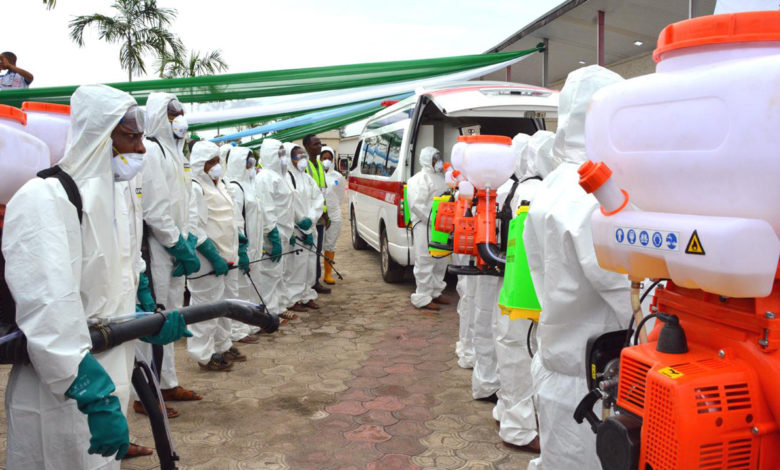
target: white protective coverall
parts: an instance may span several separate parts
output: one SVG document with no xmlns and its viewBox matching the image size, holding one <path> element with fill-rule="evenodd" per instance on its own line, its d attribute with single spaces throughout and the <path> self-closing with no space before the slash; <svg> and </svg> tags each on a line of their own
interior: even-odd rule
<svg viewBox="0 0 780 470">
<path fill-rule="evenodd" d="M 204 141 L 196 143 L 193 147 L 191 156 L 192 180 L 192 192 L 189 211 L 191 232 L 197 236 L 197 247 L 209 239 L 214 243 L 220 256 L 228 263 L 238 264 L 238 227 L 243 225 L 243 221 L 236 218 L 233 201 L 221 178 L 215 183 L 204 171 L 205 163 L 219 154 L 219 148 L 213 143 Z M 188 325 L 193 336 L 187 339 L 187 347 L 189 355 L 201 364 L 208 363 L 213 354 L 222 354 L 232 346 L 231 335 L 232 321 L 224 316 L 215 319 Z M 191 295 L 191 304 L 195 305 L 238 297 L 238 269 L 231 269 L 226 276 L 209 275 L 198 279 L 189 279 L 188 284 Z M 213 271 L 213 265 L 203 254 L 196 250 L 201 265 L 200 270 L 191 276 L 194 278 Z"/>
<path fill-rule="evenodd" d="M 459 338 L 456 344 L 456 354 L 458 357 L 458 364 L 461 368 L 470 369 L 474 367 L 475 360 L 473 320 L 474 306 L 474 302 L 477 284 L 474 276 L 465 276 L 459 275 L 456 289 L 459 296 L 459 300 L 457 306 L 457 312 L 459 316 Z M 470 255 L 454 254 L 454 264 L 459 265 L 469 265 Z"/>
<path fill-rule="evenodd" d="M 176 245 L 180 235 L 186 240 L 190 231 L 188 227 L 189 200 L 191 192 L 191 176 L 189 164 L 182 152 L 185 139 L 175 139 L 167 113 L 168 102 L 177 98 L 171 93 L 150 93 L 146 104 L 147 126 L 145 145 L 146 151 L 143 168 L 143 187 L 145 192 L 143 199 L 144 221 L 150 229 L 148 240 L 150 256 L 150 277 L 156 302 L 163 305 L 169 310 L 180 308 L 183 303 L 185 276 L 172 276 L 174 258 L 164 249 Z M 173 342 L 163 346 L 162 369 L 160 373 L 160 388 L 165 389 L 175 388 L 178 384 L 175 367 Z M 151 345 L 142 345 L 146 358 L 151 358 Z M 151 141 L 150 137 L 156 139 L 160 145 Z"/>
<path fill-rule="evenodd" d="M 431 257 L 428 250 L 429 228 L 429 218 L 433 203 L 433 198 L 441 195 L 447 191 L 443 174 L 435 171 L 433 167 L 433 156 L 440 153 L 435 147 L 424 147 L 420 154 L 419 161 L 421 169 L 407 181 L 407 195 L 409 199 L 410 217 L 413 229 L 414 263 L 414 275 L 416 283 L 416 292 L 411 295 L 411 303 L 418 308 L 424 307 L 440 296 L 446 286 L 444 278 L 449 261 L 449 257 L 437 258 Z"/>
<path fill-rule="evenodd" d="M 246 236 L 249 241 L 248 256 L 251 261 L 259 260 L 262 255 L 262 237 L 263 223 L 257 199 L 253 180 L 250 176 L 250 170 L 246 170 L 246 162 L 250 149 L 243 147 L 235 147 L 229 152 L 226 164 L 227 166 L 223 179 L 234 203 L 235 217 L 244 221 L 243 225 L 239 226 L 239 232 Z M 260 304 L 261 301 L 250 281 L 250 277 L 259 290 L 260 283 L 259 266 L 256 262 L 247 275 L 238 269 L 238 298 Z M 249 334 L 257 333 L 260 328 L 232 320 L 231 339 L 236 342 Z"/>
<path fill-rule="evenodd" d="M 293 232 L 296 237 L 296 247 L 300 244 L 303 250 L 300 254 L 283 256 L 285 291 L 287 295 L 285 303 L 288 308 L 298 302 L 305 303 L 317 299 L 317 293 L 312 287 L 315 283 L 317 258 L 316 249 L 316 240 L 317 236 L 316 223 L 323 213 L 324 203 L 324 198 L 321 190 L 313 178 L 307 173 L 296 168 L 290 168 L 285 179 L 293 189 L 293 210 L 295 226 Z M 306 158 L 305 150 L 296 145 L 284 143 L 288 157 L 292 158 L 292 152 L 294 148 L 299 148 L 304 152 L 302 158 Z M 306 218 L 311 221 L 311 226 L 305 231 L 296 224 Z M 307 234 L 311 234 L 315 245 L 304 247 L 304 241 Z"/>
<path fill-rule="evenodd" d="M 468 281 L 476 283 L 472 321 L 474 337 L 475 362 L 472 373 L 472 395 L 474 399 L 486 398 L 498 392 L 501 386 L 497 368 L 498 367 L 494 339 L 494 329 L 500 313 L 498 301 L 503 282 L 503 277 L 482 275 Z M 510 179 L 499 187 L 496 192 L 496 201 L 500 210 L 502 208 L 509 194 L 514 181 Z M 494 414 L 495 420 L 499 418 Z"/>
<path fill-rule="evenodd" d="M 283 253 L 290 251 L 289 240 L 293 232 L 294 223 L 293 204 L 293 190 L 287 178 L 283 176 L 280 154 L 280 149 L 284 150 L 280 141 L 273 139 L 265 139 L 261 145 L 260 154 L 262 169 L 255 178 L 255 185 L 256 193 L 260 201 L 260 208 L 264 222 L 263 239 L 263 245 L 267 256 L 271 253 L 272 245 L 268 238 L 268 234 L 276 227 L 279 234 Z M 293 255 L 284 255 L 278 263 L 268 259 L 254 265 L 259 267 L 260 283 L 259 288 L 269 312 L 277 315 L 285 312 L 287 307 L 285 303 L 290 296 L 288 287 L 283 283 L 284 259 Z M 288 169 L 284 169 L 285 175 Z"/>
<path fill-rule="evenodd" d="M 142 175 L 138 174 L 129 181 L 115 182 L 116 217 L 118 230 L 118 239 L 123 260 L 122 264 L 123 268 L 130 265 L 133 269 L 123 269 L 122 280 L 123 294 L 135 299 L 139 284 L 139 275 L 146 271 L 146 264 L 141 255 L 141 247 L 143 235 L 143 214 L 142 199 L 143 195 L 142 182 Z M 130 387 L 130 399 L 137 400 L 135 390 Z M 142 358 L 149 364 L 152 360 L 152 356 Z M 133 342 L 133 346 L 141 346 L 143 342 Z M 146 353 L 148 348 L 137 348 Z M 124 258 L 128 258 L 127 262 Z"/>
<path fill-rule="evenodd" d="M 559 122 L 552 153 L 563 162 L 543 180 L 535 196 L 527 218 L 524 237 L 532 279 L 542 307 L 537 337 L 539 348 L 531 365 L 539 416 L 542 455 L 530 463 L 531 468 L 563 469 L 596 470 L 601 468 L 596 452 L 595 436 L 587 423 L 577 424 L 572 417 L 577 404 L 588 392 L 585 375 L 585 352 L 587 340 L 592 336 L 626 327 L 631 315 L 629 284 L 626 276 L 601 269 L 597 263 L 590 229 L 591 213 L 599 207 L 595 197 L 586 193 L 579 185 L 578 167 L 586 160 L 584 136 L 586 110 L 593 94 L 600 88 L 623 80 L 620 76 L 604 68 L 595 65 L 576 70 L 570 73 L 560 95 L 559 106 Z"/>
<path fill-rule="evenodd" d="M 83 219 L 81 223 L 60 182 L 55 178 L 29 180 L 10 200 L 6 209 L 2 247 L 6 262 L 6 279 L 16 304 L 16 322 L 26 336 L 31 365 L 14 365 L 6 387 L 5 402 L 8 423 L 7 468 L 16 470 L 35 469 L 118 469 L 120 463 L 109 457 L 88 454 L 90 435 L 86 416 L 78 410 L 76 401 L 63 396 L 76 378 L 80 362 L 92 346 L 86 320 L 134 312 L 135 295 L 125 295 L 129 289 L 123 288 L 122 273 L 133 271 L 128 258 L 121 256 L 115 215 L 111 133 L 127 110 L 137 103 L 129 94 L 102 85 L 79 87 L 71 97 L 71 121 L 65 155 L 59 164 L 76 182 L 82 199 Z M 124 413 L 128 404 L 133 354 L 133 341 L 94 355 L 111 377 Z"/>
<path fill-rule="evenodd" d="M 530 374 L 531 360 L 527 347 L 527 334 L 532 321 L 519 319 L 512 320 L 506 315 L 499 315 L 495 326 L 494 337 L 501 388 L 498 393 L 498 400 L 493 415 L 500 423 L 499 435 L 503 441 L 519 446 L 529 444 L 537 435 L 536 415 L 533 400 L 533 382 Z M 514 215 L 522 201 L 532 201 L 537 188 L 541 181 L 532 177 L 539 176 L 534 163 L 539 152 L 550 154 L 555 133 L 547 131 L 537 131 L 530 139 L 524 134 L 519 134 L 513 140 L 513 149 L 517 157 L 515 175 L 520 182 L 510 203 Z M 532 337 L 532 347 L 535 342 Z"/>
<path fill-rule="evenodd" d="M 322 152 L 329 151 L 334 157 L 331 167 L 325 174 L 327 186 L 325 196 L 325 203 L 328 208 L 328 214 L 331 223 L 329 227 L 325 229 L 323 245 L 323 251 L 328 252 L 336 252 L 336 245 L 342 226 L 342 207 L 346 192 L 346 182 L 344 176 L 336 170 L 336 152 L 331 148 L 326 146 L 322 148 Z"/>
</svg>

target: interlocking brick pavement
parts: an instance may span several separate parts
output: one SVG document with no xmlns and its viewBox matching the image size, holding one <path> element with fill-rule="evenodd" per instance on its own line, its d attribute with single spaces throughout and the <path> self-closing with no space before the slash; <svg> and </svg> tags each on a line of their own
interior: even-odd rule
<svg viewBox="0 0 780 470">
<path fill-rule="evenodd" d="M 333 294 L 320 296 L 321 310 L 299 314 L 299 318 L 253 345 L 237 346 L 250 358 L 227 373 L 202 372 L 187 355 L 184 341 L 176 343 L 176 358 L 180 383 L 205 395 L 201 402 L 171 403 L 182 414 L 170 422 L 182 469 L 261 469 L 276 470 L 339 469 L 405 470 L 414 469 L 524 469 L 532 455 L 501 444 L 495 421 L 491 418 L 492 404 L 471 399 L 471 372 L 458 368 L 453 348 L 459 331 L 455 304 L 444 306 L 439 313 L 425 314 L 411 306 L 409 296 L 414 287 L 413 281 L 392 285 L 382 282 L 377 252 L 353 250 L 349 240 L 349 220 L 345 220 L 336 258 L 336 266 L 346 278 L 334 287 Z M 145 445 L 154 445 L 146 418 L 131 412 L 129 418 L 132 441 Z M 123 462 L 122 469 L 139 470 L 158 468 L 157 461 L 149 456 Z M 5 461 L 5 425 L 4 413 L 0 412 L 0 463 Z M 1 368 L 0 382 L 4 388 L 9 368 Z M 446 294 L 456 300 L 452 287 Z"/>
</svg>

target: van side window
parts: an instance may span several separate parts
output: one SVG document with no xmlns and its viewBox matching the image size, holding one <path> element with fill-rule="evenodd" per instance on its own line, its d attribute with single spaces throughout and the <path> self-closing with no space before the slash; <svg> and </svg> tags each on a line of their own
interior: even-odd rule
<svg viewBox="0 0 780 470">
<path fill-rule="evenodd" d="M 383 176 L 388 177 L 393 175 L 398 165 L 403 135 L 403 130 L 399 129 L 381 135 L 369 137 L 364 140 L 365 154 L 361 164 L 361 174 Z"/>
</svg>

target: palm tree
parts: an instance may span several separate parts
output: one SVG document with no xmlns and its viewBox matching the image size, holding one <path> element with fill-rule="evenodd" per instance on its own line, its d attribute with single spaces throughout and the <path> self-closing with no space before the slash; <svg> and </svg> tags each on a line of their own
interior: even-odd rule
<svg viewBox="0 0 780 470">
<path fill-rule="evenodd" d="M 218 49 L 201 55 L 200 51 L 191 51 L 188 57 L 183 57 L 183 54 L 177 57 L 167 53 L 161 56 L 158 65 L 158 73 L 161 78 L 192 77 L 206 75 L 210 75 L 227 70 L 228 66 L 221 54 L 221 50 Z"/>
<path fill-rule="evenodd" d="M 46 5 L 47 9 L 53 9 L 56 3 L 56 0 L 42 0 L 45 5 Z"/>
<path fill-rule="evenodd" d="M 160 57 L 167 54 L 173 57 L 181 57 L 183 50 L 183 46 L 178 38 L 166 29 L 176 17 L 177 13 L 175 9 L 157 7 L 156 0 L 116 0 L 112 6 L 119 14 L 113 17 L 98 14 L 75 17 L 70 23 L 70 36 L 80 47 L 84 46 L 83 29 L 94 23 L 99 31 L 99 38 L 111 43 L 121 43 L 120 54 L 120 61 L 122 68 L 128 70 L 128 80 L 132 81 L 132 76 L 146 73 L 146 66 L 143 58 L 144 54 L 152 53 Z"/>
</svg>

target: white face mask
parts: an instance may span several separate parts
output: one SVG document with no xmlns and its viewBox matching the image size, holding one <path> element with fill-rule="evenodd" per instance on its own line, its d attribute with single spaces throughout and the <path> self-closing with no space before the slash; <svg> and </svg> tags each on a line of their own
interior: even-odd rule
<svg viewBox="0 0 780 470">
<path fill-rule="evenodd" d="M 256 172 L 257 174 L 256 168 L 253 167 L 248 170 L 247 169 L 249 176 L 250 180 L 254 180 L 255 176 L 256 178 Z"/>
<path fill-rule="evenodd" d="M 279 160 L 281 160 L 282 170 L 285 171 L 289 167 L 291 162 L 289 157 L 283 157 Z"/>
<path fill-rule="evenodd" d="M 173 134 L 176 138 L 181 139 L 185 137 L 188 129 L 188 123 L 186 119 L 183 115 L 180 115 L 173 119 L 171 123 Z"/>
<path fill-rule="evenodd" d="M 438 160 L 434 166 L 434 170 L 437 172 L 442 172 L 443 170 L 443 162 Z"/>
<path fill-rule="evenodd" d="M 330 160 L 323 160 L 322 163 L 323 167 L 327 172 L 332 166 L 332 161 Z"/>
<path fill-rule="evenodd" d="M 308 166 L 308 162 L 305 158 L 300 158 L 296 164 L 297 169 L 301 172 L 307 171 L 306 170 Z"/>
<path fill-rule="evenodd" d="M 222 175 L 222 168 L 220 164 L 215 164 L 217 165 L 212 166 L 208 172 L 206 173 L 213 179 L 219 179 Z"/>
<path fill-rule="evenodd" d="M 143 166 L 143 162 L 144 154 L 132 153 L 127 153 L 123 154 L 118 154 L 112 158 L 112 168 L 114 177 L 114 181 L 129 181 L 140 172 Z"/>
</svg>

